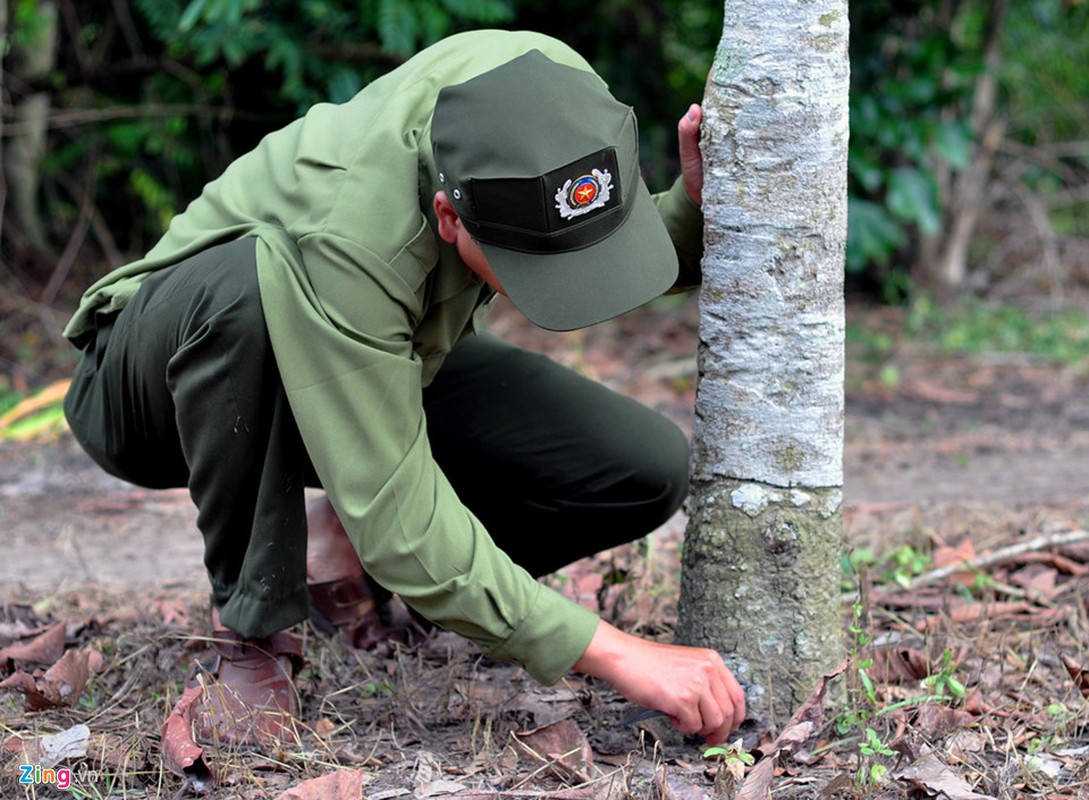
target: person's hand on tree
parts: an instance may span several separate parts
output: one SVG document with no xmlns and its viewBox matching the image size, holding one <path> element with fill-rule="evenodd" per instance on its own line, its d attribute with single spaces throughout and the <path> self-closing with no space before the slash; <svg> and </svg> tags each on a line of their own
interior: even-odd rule
<svg viewBox="0 0 1089 800">
<path fill-rule="evenodd" d="M 681 733 L 703 735 L 710 745 L 721 743 L 745 718 L 744 692 L 733 675 L 725 666 L 720 655 L 713 650 L 655 643 L 622 632 L 601 620 L 590 645 L 574 667 L 577 671 L 604 679 L 630 702 L 666 713 Z"/>
<path fill-rule="evenodd" d="M 684 187 L 690 199 L 698 206 L 702 204 L 703 173 L 702 158 L 700 147 L 700 132 L 702 117 L 702 107 L 698 104 L 692 104 L 678 124 L 679 153 Z"/>
</svg>

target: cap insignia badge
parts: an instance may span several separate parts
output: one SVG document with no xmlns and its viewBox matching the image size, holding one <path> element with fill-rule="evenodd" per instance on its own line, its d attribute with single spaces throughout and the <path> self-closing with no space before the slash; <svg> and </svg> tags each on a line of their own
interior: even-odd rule
<svg viewBox="0 0 1089 800">
<path fill-rule="evenodd" d="M 612 174 L 607 170 L 592 169 L 590 174 L 586 174 L 574 179 L 568 179 L 555 194 L 556 206 L 562 219 L 568 219 L 582 215 L 602 207 L 609 201 L 612 188 Z"/>
</svg>

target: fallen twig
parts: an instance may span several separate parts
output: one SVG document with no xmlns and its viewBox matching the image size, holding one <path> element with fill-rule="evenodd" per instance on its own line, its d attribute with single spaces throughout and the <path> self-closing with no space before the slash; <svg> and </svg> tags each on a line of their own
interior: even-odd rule
<svg viewBox="0 0 1089 800">
<path fill-rule="evenodd" d="M 1089 530 L 1075 530 L 1066 532 L 1041 536 L 950 565 L 932 570 L 915 577 L 906 586 L 897 588 L 910 590 L 940 582 L 957 573 L 968 571 L 979 571 L 1013 559 L 1024 554 L 1049 548 L 1089 541 Z"/>
<path fill-rule="evenodd" d="M 69 378 L 51 384 L 36 394 L 21 401 L 12 408 L 0 416 L 0 431 L 16 421 L 39 411 L 63 400 L 71 382 Z"/>
</svg>

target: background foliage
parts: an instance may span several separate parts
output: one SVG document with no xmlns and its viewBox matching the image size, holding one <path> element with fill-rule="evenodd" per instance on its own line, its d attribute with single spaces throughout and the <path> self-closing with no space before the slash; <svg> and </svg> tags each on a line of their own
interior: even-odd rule
<svg viewBox="0 0 1089 800">
<path fill-rule="evenodd" d="M 8 0 L 3 79 L 4 210 L 0 232 L 0 311 L 62 318 L 91 278 L 148 250 L 170 219 L 236 156 L 317 101 L 341 102 L 427 44 L 457 31 L 486 26 L 535 29 L 564 39 L 592 61 L 617 95 L 639 111 L 646 175 L 653 188 L 663 188 L 676 172 L 675 123 L 690 102 L 698 100 L 721 30 L 723 0 L 604 0 L 591 4 L 574 0 Z M 1010 296 L 1030 286 L 1054 297 L 1089 275 L 1089 48 L 1089 2 L 1078 0 L 852 0 L 849 272 L 854 286 L 881 300 L 902 301 L 921 285 L 945 301 L 968 293 Z"/>
<path fill-rule="evenodd" d="M 1089 77 L 1075 66 L 1089 57 L 1089 3 L 1058 0 L 977 2 L 973 0 L 902 0 L 891 3 L 852 2 L 852 73 L 850 173 L 851 211 L 848 268 L 856 273 L 869 271 L 887 297 L 903 296 L 913 277 L 925 285 L 957 289 L 967 281 L 940 274 L 939 255 L 952 218 L 966 212 L 987 212 L 996 230 L 978 230 L 969 260 L 981 268 L 971 282 L 977 290 L 993 284 L 1014 259 L 1020 265 L 1064 237 L 1085 239 L 1089 232 L 1084 186 L 1089 175 Z M 1036 205 L 1044 209 L 1028 237 L 1034 240 L 1025 253 L 1025 232 L 1015 217 L 1033 217 Z M 978 166 L 987 173 L 972 192 L 963 192 L 965 173 Z M 1084 249 L 1076 257 L 1084 263 Z"/>
</svg>

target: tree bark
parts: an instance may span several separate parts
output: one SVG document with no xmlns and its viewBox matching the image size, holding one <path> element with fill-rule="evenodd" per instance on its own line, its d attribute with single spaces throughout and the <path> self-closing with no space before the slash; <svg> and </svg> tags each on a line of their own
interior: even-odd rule
<svg viewBox="0 0 1089 800">
<path fill-rule="evenodd" d="M 0 247 L 3 243 L 3 223 L 7 192 L 7 181 L 4 168 L 4 126 L 3 115 L 0 113 Z M 5 43 L 8 39 L 7 12 L 7 0 L 0 0 L 0 43 Z M 7 94 L 7 88 L 4 84 L 4 51 L 7 47 L 0 47 L 0 101 L 4 100 Z"/>
<path fill-rule="evenodd" d="M 997 100 L 997 83 L 1002 54 L 1002 30 L 1009 7 L 1009 0 L 995 0 L 988 7 L 982 72 L 976 81 L 970 125 L 976 141 L 972 160 L 963 172 L 957 176 L 952 191 L 948 193 L 950 199 L 946 235 L 939 251 L 931 262 L 937 288 L 945 300 L 952 299 L 963 285 L 967 276 L 968 250 L 979 216 L 987 201 L 986 186 L 994 154 L 1000 145 L 1004 129 L 1003 123 L 994 119 Z"/>
<path fill-rule="evenodd" d="M 38 210 L 39 163 L 44 155 L 47 126 L 51 102 L 50 93 L 42 91 L 27 94 L 13 104 L 13 131 L 9 132 L 7 148 L 3 154 L 6 184 L 10 191 L 11 211 L 26 238 L 35 250 L 48 254 L 50 250 L 45 233 L 45 228 Z M 13 50 L 11 70 L 17 80 L 29 84 L 45 78 L 55 65 L 57 32 L 57 7 L 53 0 L 40 0 L 36 10 L 41 26 L 35 41 L 25 41 Z"/>
<path fill-rule="evenodd" d="M 750 690 L 749 711 L 769 726 L 786 719 L 819 677 L 838 663 L 843 649 L 839 601 L 839 564 L 842 551 L 842 475 L 844 335 L 843 271 L 846 245 L 848 109 L 847 0 L 740 0 L 726 4 L 724 29 L 704 101 L 705 229 L 699 360 L 688 529 L 685 540 L 678 641 L 718 649 L 755 690 Z"/>
</svg>

